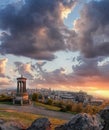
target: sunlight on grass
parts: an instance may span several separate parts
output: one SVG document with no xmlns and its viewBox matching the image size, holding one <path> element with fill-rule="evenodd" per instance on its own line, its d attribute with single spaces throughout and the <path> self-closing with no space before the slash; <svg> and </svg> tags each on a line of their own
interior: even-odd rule
<svg viewBox="0 0 109 130">
<path fill-rule="evenodd" d="M 43 104 L 44 103 L 34 102 L 35 107 L 36 106 L 40 106 L 45 108 L 49 110 L 58 111 L 60 110 L 60 108 L 55 106 Z"/>
</svg>

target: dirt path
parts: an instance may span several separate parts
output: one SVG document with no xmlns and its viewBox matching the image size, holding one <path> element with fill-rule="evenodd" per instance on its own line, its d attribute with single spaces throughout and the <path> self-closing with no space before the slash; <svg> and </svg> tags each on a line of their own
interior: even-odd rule
<svg viewBox="0 0 109 130">
<path fill-rule="evenodd" d="M 38 107 L 36 107 L 32 105 L 24 106 L 7 105 L 5 104 L 0 104 L 0 108 L 2 108 L 10 110 L 14 110 L 20 112 L 26 112 L 36 114 L 38 115 L 42 115 L 46 117 L 52 117 L 66 120 L 70 120 L 73 115 L 73 114 L 66 113 L 53 111 L 44 109 L 44 108 L 36 106 Z"/>
</svg>

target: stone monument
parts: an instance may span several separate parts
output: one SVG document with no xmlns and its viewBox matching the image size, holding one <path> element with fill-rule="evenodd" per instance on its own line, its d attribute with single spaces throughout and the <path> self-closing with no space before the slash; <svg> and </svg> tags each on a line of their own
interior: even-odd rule
<svg viewBox="0 0 109 130">
<path fill-rule="evenodd" d="M 22 76 L 18 78 L 17 79 L 17 91 L 15 96 L 13 100 L 13 104 L 18 104 L 22 105 L 25 104 L 29 104 L 30 103 L 29 96 L 26 89 L 26 80 L 28 80 L 24 77 Z"/>
</svg>

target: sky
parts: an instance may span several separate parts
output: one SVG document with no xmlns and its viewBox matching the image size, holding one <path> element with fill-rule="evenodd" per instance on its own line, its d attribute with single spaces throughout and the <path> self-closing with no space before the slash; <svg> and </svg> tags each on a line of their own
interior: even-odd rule
<svg viewBox="0 0 109 130">
<path fill-rule="evenodd" d="M 27 88 L 50 88 L 53 90 L 76 91 L 82 90 L 94 95 L 101 95 L 108 98 L 109 88 L 109 36 L 109 1 L 107 0 L 39 0 L 0 0 L 0 89 L 9 88 L 16 88 L 16 79 L 22 75 L 27 78 Z"/>
</svg>

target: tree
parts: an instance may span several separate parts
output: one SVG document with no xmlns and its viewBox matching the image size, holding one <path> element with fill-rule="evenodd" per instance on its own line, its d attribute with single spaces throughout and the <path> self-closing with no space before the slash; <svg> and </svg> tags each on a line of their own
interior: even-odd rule
<svg viewBox="0 0 109 130">
<path fill-rule="evenodd" d="M 33 93 L 32 96 L 32 101 L 38 101 L 38 94 L 37 93 Z"/>
</svg>

